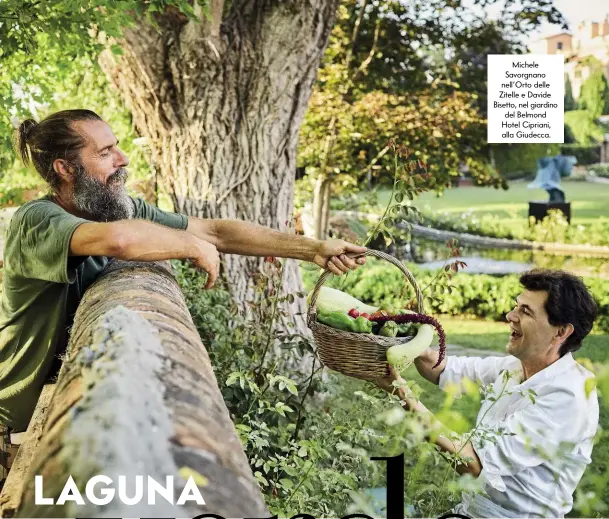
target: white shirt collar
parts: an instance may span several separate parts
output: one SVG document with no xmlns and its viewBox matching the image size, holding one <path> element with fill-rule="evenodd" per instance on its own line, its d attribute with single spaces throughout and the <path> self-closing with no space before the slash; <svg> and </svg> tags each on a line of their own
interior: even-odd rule
<svg viewBox="0 0 609 519">
<path fill-rule="evenodd" d="M 571 352 L 569 352 L 556 361 L 540 371 L 536 373 L 531 377 L 525 381 L 520 383 L 519 385 L 528 387 L 535 386 L 542 384 L 548 380 L 551 379 L 572 368 L 576 363 Z M 524 374 L 522 363 L 519 363 L 519 368 L 521 376 L 521 381 Z"/>
</svg>

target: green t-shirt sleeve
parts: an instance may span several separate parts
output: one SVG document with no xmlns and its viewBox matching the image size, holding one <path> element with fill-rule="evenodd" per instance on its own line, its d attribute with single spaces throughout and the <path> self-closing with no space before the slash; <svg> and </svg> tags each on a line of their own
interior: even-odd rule
<svg viewBox="0 0 609 519">
<path fill-rule="evenodd" d="M 73 261 L 69 261 L 69 247 L 72 236 L 77 227 L 91 221 L 74 216 L 52 202 L 35 203 L 27 207 L 21 212 L 16 213 L 12 218 L 7 236 L 7 255 L 11 256 L 11 266 L 16 273 L 24 277 L 59 283 L 72 283 L 75 278 L 77 264 Z"/>
<path fill-rule="evenodd" d="M 169 212 L 164 211 L 152 205 L 140 198 L 132 198 L 135 208 L 134 218 L 147 220 L 169 227 L 176 229 L 185 230 L 188 225 L 188 218 L 186 215 Z"/>
</svg>

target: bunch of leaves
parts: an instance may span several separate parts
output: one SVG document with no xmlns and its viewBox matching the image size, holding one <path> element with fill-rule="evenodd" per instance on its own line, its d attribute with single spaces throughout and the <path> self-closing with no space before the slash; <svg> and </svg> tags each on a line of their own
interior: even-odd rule
<svg viewBox="0 0 609 519">
<path fill-rule="evenodd" d="M 157 202 L 157 194 L 154 189 L 154 168 L 149 166 L 146 148 L 136 144 L 137 135 L 133 127 L 131 115 L 118 98 L 96 62 L 89 57 L 84 56 L 75 59 L 70 69 L 66 71 L 61 82 L 55 85 L 52 99 L 48 102 L 34 106 L 29 114 L 24 113 L 22 118 L 15 116 L 13 121 L 18 122 L 23 118 L 34 116 L 41 119 L 59 110 L 81 107 L 93 110 L 108 123 L 119 140 L 121 148 L 130 159 L 128 188 L 133 195 L 142 196 L 151 202 Z M 5 166 L 0 173 L 0 205 L 20 205 L 26 202 L 29 198 L 36 197 L 47 189 L 43 180 L 32 167 L 26 168 L 16 156 L 14 148 L 0 149 L 0 156 L 4 162 Z"/>
<path fill-rule="evenodd" d="M 304 510 L 317 516 L 339 516 L 351 500 L 346 489 L 356 490 L 368 480 L 371 485 L 376 471 L 374 464 L 363 465 L 366 456 L 352 450 L 353 445 L 366 446 L 374 440 L 363 413 L 351 417 L 354 421 L 350 427 L 341 426 L 340 413 L 329 414 L 319 407 L 319 392 L 329 388 L 320 375 L 320 364 L 311 356 L 312 347 L 306 337 L 286 331 L 280 320 L 290 319 L 282 305 L 303 294 L 281 295 L 282 263 L 269 257 L 262 270 L 256 274 L 256 288 L 243 311 L 237 307 L 227 291 L 221 287 L 207 291 L 202 290 L 201 275 L 185 263 L 174 262 L 177 276 L 195 324 L 208 349 L 221 390 L 246 452 L 255 477 L 265 495 L 268 506 L 281 515 L 291 516 Z"/>
<path fill-rule="evenodd" d="M 156 26 L 156 14 L 165 10 L 174 10 L 178 20 L 196 19 L 193 3 L 186 0 L 120 0 L 116 1 L 96 0 L 25 0 L 3 0 L 0 4 L 0 88 L 0 172 L 12 165 L 14 158 L 11 144 L 14 122 L 37 115 L 38 107 L 53 102 L 57 92 L 81 66 L 81 58 L 95 63 L 100 52 L 108 47 L 115 53 L 122 53 L 120 46 L 113 42 L 138 20 L 145 18 Z M 197 0 L 203 11 L 207 12 L 207 0 Z M 94 94 L 103 93 L 101 89 Z"/>
</svg>

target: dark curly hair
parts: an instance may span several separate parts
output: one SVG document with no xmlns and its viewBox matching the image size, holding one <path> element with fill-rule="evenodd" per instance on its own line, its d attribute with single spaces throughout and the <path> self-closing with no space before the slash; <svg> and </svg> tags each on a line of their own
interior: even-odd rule
<svg viewBox="0 0 609 519">
<path fill-rule="evenodd" d="M 581 348 L 583 339 L 590 333 L 598 313 L 597 304 L 585 285 L 582 279 L 572 274 L 561 270 L 533 269 L 523 274 L 520 278 L 520 283 L 527 289 L 531 291 L 545 291 L 548 295 L 544 306 L 549 322 L 553 326 L 561 326 L 571 323 L 575 330 L 560 347 L 559 353 L 561 357 L 570 352 L 576 351 Z"/>
</svg>

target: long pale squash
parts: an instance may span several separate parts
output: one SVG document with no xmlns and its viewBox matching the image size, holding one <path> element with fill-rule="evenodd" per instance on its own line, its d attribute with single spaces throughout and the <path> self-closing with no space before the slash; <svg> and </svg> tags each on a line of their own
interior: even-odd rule
<svg viewBox="0 0 609 519">
<path fill-rule="evenodd" d="M 409 342 L 396 346 L 390 347 L 387 351 L 387 359 L 389 364 L 393 366 L 401 373 L 422 353 L 431 346 L 434 333 L 434 326 L 427 324 L 422 324 L 419 328 L 416 336 Z"/>
<path fill-rule="evenodd" d="M 316 306 L 319 311 L 330 312 L 338 311 L 347 314 L 351 309 L 355 308 L 361 313 L 367 313 L 371 314 L 377 311 L 377 308 L 366 304 L 354 297 L 346 293 L 336 289 L 328 287 L 321 287 L 316 302 Z M 312 293 L 308 297 L 310 305 Z"/>
</svg>

